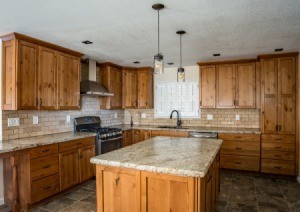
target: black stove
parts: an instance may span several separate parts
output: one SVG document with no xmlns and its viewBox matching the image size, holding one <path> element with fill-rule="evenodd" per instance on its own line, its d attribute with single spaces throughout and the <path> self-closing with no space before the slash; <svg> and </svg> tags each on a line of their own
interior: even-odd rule
<svg viewBox="0 0 300 212">
<path fill-rule="evenodd" d="M 94 116 L 83 116 L 85 117 L 80 117 L 74 118 L 74 131 L 77 132 L 93 132 L 97 134 L 96 147 L 96 154 L 98 155 L 102 154 L 118 149 L 122 147 L 122 130 L 118 128 L 105 127 L 101 127 L 101 121 L 100 117 Z"/>
</svg>

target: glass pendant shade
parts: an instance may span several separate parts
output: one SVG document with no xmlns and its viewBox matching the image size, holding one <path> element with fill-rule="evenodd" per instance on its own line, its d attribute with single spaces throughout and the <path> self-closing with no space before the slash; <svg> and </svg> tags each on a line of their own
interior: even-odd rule
<svg viewBox="0 0 300 212">
<path fill-rule="evenodd" d="M 180 82 L 185 82 L 185 73 L 184 68 L 180 67 L 178 68 L 177 77 L 177 81 Z"/>
<path fill-rule="evenodd" d="M 164 70 L 164 65 L 163 56 L 162 54 L 158 54 L 154 56 L 154 74 L 163 74 Z"/>
</svg>

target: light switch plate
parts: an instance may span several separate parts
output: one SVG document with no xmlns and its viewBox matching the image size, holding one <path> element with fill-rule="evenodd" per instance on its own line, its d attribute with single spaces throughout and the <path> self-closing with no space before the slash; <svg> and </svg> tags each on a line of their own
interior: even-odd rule
<svg viewBox="0 0 300 212">
<path fill-rule="evenodd" d="M 38 116 L 33 116 L 33 124 L 35 124 L 35 125 L 39 123 L 39 119 Z"/>
<path fill-rule="evenodd" d="M 212 114 L 208 114 L 207 116 L 207 120 L 213 120 L 213 115 Z"/>
<path fill-rule="evenodd" d="M 118 114 L 116 113 L 114 113 L 114 118 L 118 118 Z"/>
<path fill-rule="evenodd" d="M 20 124 L 20 119 L 18 118 L 8 118 L 8 127 L 19 126 Z"/>
<path fill-rule="evenodd" d="M 147 114 L 146 113 L 142 113 L 141 116 L 141 118 L 147 118 Z"/>
<path fill-rule="evenodd" d="M 240 119 L 240 115 L 238 114 L 235 115 L 235 120 L 239 121 Z"/>
<path fill-rule="evenodd" d="M 66 117 L 66 122 L 69 123 L 71 122 L 71 117 L 72 116 L 68 115 Z"/>
</svg>

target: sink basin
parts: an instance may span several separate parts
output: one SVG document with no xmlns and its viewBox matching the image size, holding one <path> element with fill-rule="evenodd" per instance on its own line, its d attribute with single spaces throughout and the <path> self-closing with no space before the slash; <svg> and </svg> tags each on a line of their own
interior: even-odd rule
<svg viewBox="0 0 300 212">
<path fill-rule="evenodd" d="M 159 126 L 156 128 L 160 128 L 171 129 L 189 129 L 184 127 L 170 126 Z"/>
</svg>

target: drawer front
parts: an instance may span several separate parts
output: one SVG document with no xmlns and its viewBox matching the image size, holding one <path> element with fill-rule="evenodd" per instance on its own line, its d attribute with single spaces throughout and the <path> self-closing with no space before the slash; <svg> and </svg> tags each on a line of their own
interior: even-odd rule
<svg viewBox="0 0 300 212">
<path fill-rule="evenodd" d="M 31 161 L 30 167 L 31 171 L 31 181 L 35 181 L 42 178 L 58 173 L 59 167 L 59 161 L 58 154 L 54 155 L 48 156 L 47 157 L 39 158 L 32 160 Z"/>
<path fill-rule="evenodd" d="M 294 152 L 295 150 L 295 144 L 287 143 L 276 143 L 278 142 L 272 143 L 268 143 L 264 142 L 266 143 L 262 143 L 262 150 L 264 151 L 268 150 L 275 151 L 273 150 L 278 151 L 283 151 Z"/>
<path fill-rule="evenodd" d="M 31 149 L 30 152 L 30 158 L 33 159 L 41 157 L 44 157 L 50 155 L 57 154 L 58 152 L 58 144 L 51 144 L 53 145 L 49 145 L 37 147 Z"/>
<path fill-rule="evenodd" d="M 265 143 L 263 142 L 276 143 L 289 143 L 294 144 L 295 142 L 295 136 L 291 135 L 279 135 L 267 134 L 263 134 L 262 137 L 262 142 Z"/>
<path fill-rule="evenodd" d="M 155 130 L 151 131 L 151 137 L 161 136 L 176 137 L 187 137 L 185 138 L 189 137 L 189 133 L 184 131 L 172 131 L 158 130 Z"/>
<path fill-rule="evenodd" d="M 262 158 L 267 159 L 272 159 L 289 160 L 295 160 L 295 154 L 292 152 L 275 151 L 262 151 Z"/>
<path fill-rule="evenodd" d="M 224 140 L 221 147 L 221 153 L 223 154 L 232 155 L 236 155 L 255 156 L 260 156 L 260 143 L 258 142 L 240 141 Z"/>
<path fill-rule="evenodd" d="M 242 141 L 256 142 L 260 142 L 260 135 L 256 134 L 246 134 L 230 133 L 226 134 L 224 133 L 220 133 L 218 136 L 219 139 L 225 140 Z"/>
<path fill-rule="evenodd" d="M 239 156 L 226 155 L 221 154 L 220 162 L 220 166 L 221 168 L 232 169 L 240 170 L 255 171 L 259 171 L 260 169 L 260 158 L 258 157 Z"/>
<path fill-rule="evenodd" d="M 95 145 L 95 137 L 88 137 L 90 138 L 76 139 L 78 140 L 69 141 L 61 143 L 59 143 L 59 152 L 63 152 L 72 150 L 82 148 L 88 146 Z"/>
<path fill-rule="evenodd" d="M 59 175 L 57 174 L 46 178 L 36 181 L 31 184 L 31 188 L 32 194 L 31 199 L 31 203 L 35 203 L 46 198 L 51 196 L 59 192 Z"/>
<path fill-rule="evenodd" d="M 266 173 L 278 174 L 291 175 L 295 175 L 295 165 L 293 161 L 278 160 L 266 159 L 262 159 L 261 170 L 261 172 Z"/>
</svg>

